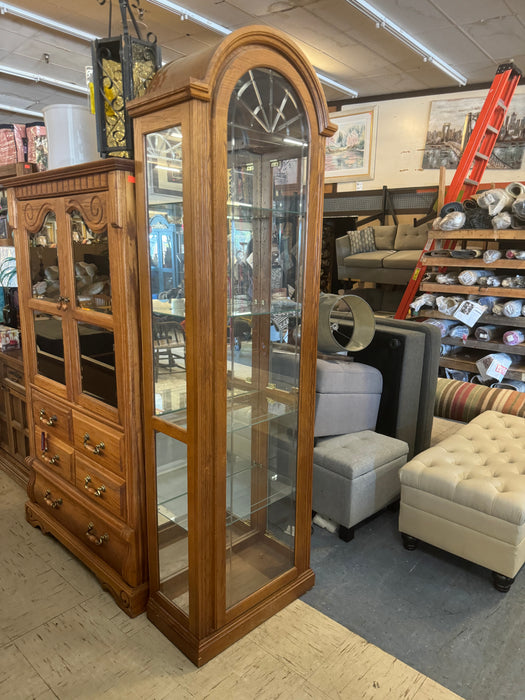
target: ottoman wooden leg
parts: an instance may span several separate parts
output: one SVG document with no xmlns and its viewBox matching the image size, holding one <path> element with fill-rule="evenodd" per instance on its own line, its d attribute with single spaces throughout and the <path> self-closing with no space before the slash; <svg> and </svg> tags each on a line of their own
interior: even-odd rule
<svg viewBox="0 0 525 700">
<path fill-rule="evenodd" d="M 354 537 L 354 527 L 349 528 L 339 525 L 338 534 L 339 538 L 346 542 L 350 542 Z"/>
<path fill-rule="evenodd" d="M 418 539 L 410 535 L 403 533 L 401 533 L 404 548 L 408 550 L 415 550 L 416 548 L 418 543 Z"/>
<path fill-rule="evenodd" d="M 493 582 L 496 589 L 501 592 L 508 592 L 511 586 L 514 581 L 514 578 L 511 578 L 493 571 L 492 573 L 493 577 Z"/>
</svg>

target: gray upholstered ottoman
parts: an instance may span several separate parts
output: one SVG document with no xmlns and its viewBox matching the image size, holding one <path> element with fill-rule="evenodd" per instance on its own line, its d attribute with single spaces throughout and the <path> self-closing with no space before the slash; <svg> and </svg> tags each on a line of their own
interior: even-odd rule
<svg viewBox="0 0 525 700">
<path fill-rule="evenodd" d="M 331 519 L 339 524 L 339 536 L 346 541 L 352 540 L 353 534 L 353 526 L 396 500 L 399 494 L 399 470 L 406 461 L 408 452 L 408 445 L 403 441 L 367 430 L 319 439 L 314 448 L 313 471 L 313 498 L 312 507 L 314 511 Z"/>
<path fill-rule="evenodd" d="M 448 438 L 416 456 L 400 470 L 401 498 L 399 525 L 406 549 L 413 549 L 419 539 L 492 570 L 496 589 L 503 591 L 508 590 L 515 576 L 525 561 L 525 418 L 487 410 Z"/>
</svg>

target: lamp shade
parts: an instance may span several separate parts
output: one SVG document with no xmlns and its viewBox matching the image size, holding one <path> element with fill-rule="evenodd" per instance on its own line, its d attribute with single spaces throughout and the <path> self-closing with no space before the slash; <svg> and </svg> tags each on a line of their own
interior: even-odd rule
<svg viewBox="0 0 525 700">
<path fill-rule="evenodd" d="M 357 351 L 366 348 L 373 338 L 375 331 L 375 319 L 372 309 L 366 301 L 360 297 L 353 295 L 345 295 L 341 296 L 330 294 L 321 294 L 319 305 L 318 352 L 331 353 L 345 351 Z"/>
</svg>

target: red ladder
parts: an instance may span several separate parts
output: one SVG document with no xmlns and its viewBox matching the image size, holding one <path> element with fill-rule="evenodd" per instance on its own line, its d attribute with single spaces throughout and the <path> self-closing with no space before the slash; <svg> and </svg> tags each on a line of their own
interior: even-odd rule
<svg viewBox="0 0 525 700">
<path fill-rule="evenodd" d="M 502 126 L 511 100 L 522 74 L 511 62 L 499 66 L 492 84 L 460 160 L 454 176 L 446 194 L 445 203 L 456 201 L 461 193 L 461 201 L 470 198 L 477 190 L 488 163 Z M 405 319 L 427 267 L 423 262 L 423 258 L 435 245 L 434 239 L 429 238 L 423 250 L 394 317 L 398 319 Z M 446 240 L 444 248 L 454 247 L 454 241 Z"/>
</svg>

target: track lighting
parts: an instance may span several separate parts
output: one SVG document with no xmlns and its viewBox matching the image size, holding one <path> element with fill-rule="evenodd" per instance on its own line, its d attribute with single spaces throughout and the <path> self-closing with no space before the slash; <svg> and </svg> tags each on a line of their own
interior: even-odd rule
<svg viewBox="0 0 525 700">
<path fill-rule="evenodd" d="M 467 82 L 466 78 L 404 30 L 381 13 L 364 0 L 346 0 L 347 3 L 360 11 L 376 23 L 376 27 L 384 29 L 411 49 L 420 55 L 426 62 L 430 62 L 437 68 L 455 80 L 460 86 L 464 86 Z"/>
</svg>

